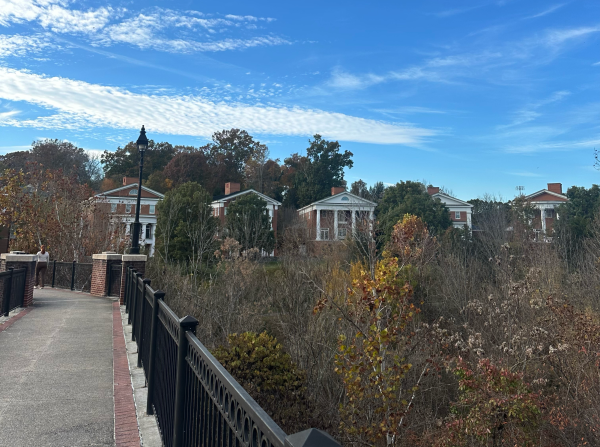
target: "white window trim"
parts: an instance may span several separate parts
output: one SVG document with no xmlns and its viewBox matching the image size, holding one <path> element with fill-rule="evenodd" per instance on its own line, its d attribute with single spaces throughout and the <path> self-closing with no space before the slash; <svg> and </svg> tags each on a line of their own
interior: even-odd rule
<svg viewBox="0 0 600 447">
<path fill-rule="evenodd" d="M 155 214 L 155 205 L 149 205 L 149 214 Z"/>
<path fill-rule="evenodd" d="M 125 212 L 127 213 L 131 213 L 132 207 L 132 205 L 130 204 L 126 204 L 125 208 Z"/>
<path fill-rule="evenodd" d="M 461 220 L 459 219 L 461 219 L 461 213 L 462 212 L 458 211 L 453 212 L 455 213 L 455 219 Z"/>
<path fill-rule="evenodd" d="M 320 230 L 321 234 L 321 240 L 329 240 L 329 229 L 327 228 Z"/>
<path fill-rule="evenodd" d="M 111 203 L 111 212 L 114 213 L 117 211 L 117 203 Z"/>
<path fill-rule="evenodd" d="M 347 223 L 346 217 L 346 211 L 338 211 L 338 222 L 341 223 Z"/>
<path fill-rule="evenodd" d="M 138 189 L 133 189 L 129 191 L 129 195 L 136 196 L 137 196 L 138 192 Z"/>
<path fill-rule="evenodd" d="M 347 235 L 347 229 L 345 228 L 338 228 L 338 239 L 345 239 Z"/>
</svg>

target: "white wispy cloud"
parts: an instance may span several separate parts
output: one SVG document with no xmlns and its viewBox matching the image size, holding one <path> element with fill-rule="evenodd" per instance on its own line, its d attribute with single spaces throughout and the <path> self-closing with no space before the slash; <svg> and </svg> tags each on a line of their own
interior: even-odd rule
<svg viewBox="0 0 600 447">
<path fill-rule="evenodd" d="M 46 35 L 40 34 L 30 36 L 17 34 L 15 35 L 0 35 L 0 58 L 15 56 L 22 57 L 29 54 L 37 54 L 49 48 L 59 48 L 57 44 L 51 42 Z"/>
<path fill-rule="evenodd" d="M 600 138 L 590 139 L 570 141 L 548 142 L 543 142 L 534 144 L 516 145 L 506 147 L 504 152 L 513 153 L 529 153 L 544 152 L 565 151 L 569 151 L 585 149 L 590 149 L 600 147 Z"/>
<path fill-rule="evenodd" d="M 546 45 L 552 47 L 560 46 L 575 39 L 600 32 L 600 26 L 583 26 L 585 27 L 572 28 L 556 29 L 547 31 L 540 39 L 541 42 Z"/>
<path fill-rule="evenodd" d="M 543 114 L 538 110 L 545 106 L 562 100 L 570 95 L 570 91 L 556 91 L 549 97 L 545 99 L 531 103 L 514 113 L 514 117 L 512 123 L 497 126 L 498 129 L 505 129 L 521 125 L 535 120 Z"/>
<path fill-rule="evenodd" d="M 312 109 L 290 108 L 270 106 L 253 106 L 236 103 L 230 104 L 214 103 L 197 96 L 146 95 L 133 93 L 123 89 L 56 77 L 52 78 L 17 70 L 0 67 L 0 98 L 16 102 L 21 101 L 43 107 L 54 113 L 50 115 L 33 119 L 18 119 L 16 115 L 4 117 L 1 124 L 19 127 L 30 127 L 60 129 L 79 129 L 93 127 L 105 127 L 117 129 L 137 129 L 141 124 L 145 124 L 149 132 L 210 137 L 215 130 L 236 127 L 260 134 L 308 136 L 317 133 L 333 139 L 384 144 L 418 145 L 434 134 L 433 130 L 421 128 L 408 124 L 398 124 L 367 119 Z"/>
<path fill-rule="evenodd" d="M 542 17 L 552 13 L 556 11 L 566 5 L 566 3 L 560 3 L 562 4 L 557 4 L 550 7 L 536 14 L 529 16 L 528 16 L 523 19 L 530 19 Z"/>
<path fill-rule="evenodd" d="M 272 35 L 260 36 L 229 37 L 225 36 L 218 39 L 213 38 L 218 33 L 244 26 L 248 29 L 258 29 L 257 22 L 269 23 L 275 19 L 250 16 L 229 15 L 222 17 L 207 17 L 199 12 L 189 11 L 183 12 L 162 8 L 154 8 L 141 12 L 132 12 L 125 9 L 105 6 L 94 9 L 82 10 L 70 8 L 72 2 L 68 0 L 0 0 L 0 26 L 8 26 L 14 23 L 35 22 L 46 31 L 58 34 L 82 35 L 94 46 L 109 46 L 117 44 L 130 44 L 139 48 L 178 53 L 209 52 L 246 49 L 254 47 L 290 44 L 286 39 Z"/>
<path fill-rule="evenodd" d="M 520 171 L 522 172 L 508 172 L 507 174 L 515 176 L 526 177 L 542 177 L 542 174 L 530 172 L 526 172 Z"/>
</svg>

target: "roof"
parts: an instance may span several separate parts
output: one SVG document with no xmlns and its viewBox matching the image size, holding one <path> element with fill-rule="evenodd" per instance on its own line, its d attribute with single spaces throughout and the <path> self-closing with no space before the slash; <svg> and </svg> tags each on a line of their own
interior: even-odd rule
<svg viewBox="0 0 600 447">
<path fill-rule="evenodd" d="M 133 187 L 138 187 L 138 182 L 130 184 L 118 188 L 107 191 L 105 191 L 95 195 L 95 197 L 99 197 L 108 195 L 112 193 L 116 192 Z M 155 195 L 162 199 L 164 195 L 158 192 L 144 186 L 142 186 L 142 190 Z"/>
<path fill-rule="evenodd" d="M 563 194 L 559 194 L 546 189 L 545 189 L 538 191 L 531 194 L 525 197 L 526 200 L 530 200 L 537 196 L 544 194 L 548 194 L 552 196 L 554 196 L 561 201 L 565 201 L 569 199 L 568 198 L 567 196 Z"/>
<path fill-rule="evenodd" d="M 253 189 L 247 189 L 247 190 L 235 192 L 230 194 L 215 196 L 212 203 L 219 202 L 226 202 L 238 196 L 244 195 L 249 193 L 253 193 L 257 195 L 268 203 L 273 205 L 282 206 L 281 202 L 278 201 L 272 198 Z"/>
<path fill-rule="evenodd" d="M 469 204 L 471 203 L 466 202 L 442 192 L 439 192 L 434 194 L 433 193 L 432 197 L 436 197 L 443 201 L 443 199 L 451 200 L 456 202 L 456 205 L 463 206 L 467 206 L 472 208 L 475 205 Z"/>
<path fill-rule="evenodd" d="M 376 203 L 363 198 L 347 191 L 344 191 L 334 195 L 328 196 L 320 200 L 314 202 L 298 210 L 299 212 L 317 204 L 321 204 L 329 202 L 334 198 L 339 198 L 343 196 L 350 197 L 353 199 L 353 204 L 360 203 L 367 204 L 376 208 L 377 204 Z"/>
</svg>

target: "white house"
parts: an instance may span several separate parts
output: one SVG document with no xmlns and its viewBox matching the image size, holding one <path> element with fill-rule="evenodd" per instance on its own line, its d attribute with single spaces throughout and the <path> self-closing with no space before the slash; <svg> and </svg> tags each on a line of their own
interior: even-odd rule
<svg viewBox="0 0 600 447">
<path fill-rule="evenodd" d="M 466 225 L 471 231 L 472 227 L 472 211 L 473 205 L 469 203 L 451 196 L 443 192 L 441 192 L 439 187 L 433 187 L 431 186 L 427 188 L 428 193 L 434 198 L 437 198 L 448 208 L 453 225 L 456 228 L 462 228 Z"/>
<path fill-rule="evenodd" d="M 124 177 L 122 187 L 100 193 L 95 196 L 107 207 L 110 207 L 110 212 L 116 220 L 126 225 L 126 234 L 132 233 L 132 225 L 135 221 L 138 187 L 137 179 L 128 177 Z M 145 247 L 149 255 L 153 257 L 155 246 L 155 232 L 157 220 L 156 207 L 157 203 L 164 198 L 164 195 L 157 192 L 146 187 L 142 186 L 140 205 L 140 213 L 139 218 L 141 226 L 140 231 L 140 247 Z"/>
</svg>

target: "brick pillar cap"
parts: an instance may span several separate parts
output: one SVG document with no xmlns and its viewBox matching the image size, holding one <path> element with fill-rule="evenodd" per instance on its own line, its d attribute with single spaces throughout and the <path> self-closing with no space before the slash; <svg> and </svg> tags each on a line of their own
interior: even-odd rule
<svg viewBox="0 0 600 447">
<path fill-rule="evenodd" d="M 0 259 L 4 260 L 7 262 L 34 262 L 38 259 L 37 255 L 29 254 L 18 254 L 4 253 L 0 255 Z"/>
<path fill-rule="evenodd" d="M 147 256 L 145 255 L 139 255 L 125 254 L 127 255 L 122 255 L 122 261 L 125 262 L 146 262 L 147 260 Z"/>
<path fill-rule="evenodd" d="M 122 256 L 122 255 L 114 253 L 115 252 L 104 252 L 101 254 L 93 254 L 92 257 L 93 260 L 121 260 Z"/>
</svg>

